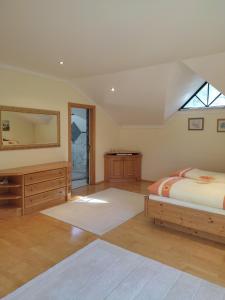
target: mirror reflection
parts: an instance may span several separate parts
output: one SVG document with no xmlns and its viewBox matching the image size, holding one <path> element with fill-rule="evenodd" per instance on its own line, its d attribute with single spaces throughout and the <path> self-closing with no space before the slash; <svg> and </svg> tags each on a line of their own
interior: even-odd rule
<svg viewBox="0 0 225 300">
<path fill-rule="evenodd" d="M 4 146 L 34 145 L 55 144 L 58 142 L 57 114 L 44 114 L 25 112 L 9 111 L 5 111 L 1 110 L 1 120 L 2 146 Z"/>
</svg>

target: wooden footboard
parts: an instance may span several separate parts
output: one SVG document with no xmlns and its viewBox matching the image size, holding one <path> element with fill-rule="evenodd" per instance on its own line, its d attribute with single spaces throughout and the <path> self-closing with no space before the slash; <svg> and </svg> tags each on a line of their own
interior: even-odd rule
<svg viewBox="0 0 225 300">
<path fill-rule="evenodd" d="M 225 216 L 219 214 L 203 211 L 185 207 L 163 202 L 151 200 L 147 195 L 145 198 L 145 215 L 149 217 L 153 220 L 155 224 L 168 227 L 184 232 L 219 242 L 225 244 Z"/>
</svg>

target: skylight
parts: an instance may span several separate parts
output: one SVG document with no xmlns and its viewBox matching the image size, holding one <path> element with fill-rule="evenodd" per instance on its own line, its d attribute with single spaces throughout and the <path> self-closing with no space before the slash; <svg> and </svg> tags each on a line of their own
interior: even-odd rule
<svg viewBox="0 0 225 300">
<path fill-rule="evenodd" d="M 179 109 L 186 109 L 207 108 L 213 108 L 224 107 L 225 109 L 225 96 L 210 84 L 206 82 L 191 96 L 191 98 Z"/>
</svg>

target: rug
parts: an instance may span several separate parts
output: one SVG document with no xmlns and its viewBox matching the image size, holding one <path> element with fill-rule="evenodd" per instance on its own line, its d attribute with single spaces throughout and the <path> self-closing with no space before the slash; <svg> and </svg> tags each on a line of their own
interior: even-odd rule
<svg viewBox="0 0 225 300">
<path fill-rule="evenodd" d="M 44 210 L 41 213 L 60 220 L 80 228 L 98 235 L 102 235 L 140 213 L 144 210 L 144 195 L 114 188 L 110 188 L 91 195 L 81 197 L 77 200 L 67 202 L 67 203 Z"/>
<path fill-rule="evenodd" d="M 74 254 L 32 280 L 3 299 L 6 300 L 87 300 L 129 300 L 133 299 L 138 300 L 221 300 L 225 298 L 225 288 L 216 285 L 173 268 L 165 265 L 156 261 L 142 256 L 101 240 L 96 240 Z"/>
</svg>

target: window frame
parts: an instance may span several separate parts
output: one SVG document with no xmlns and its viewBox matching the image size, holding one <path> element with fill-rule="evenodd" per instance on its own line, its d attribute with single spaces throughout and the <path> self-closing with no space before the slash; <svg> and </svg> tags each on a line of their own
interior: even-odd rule
<svg viewBox="0 0 225 300">
<path fill-rule="evenodd" d="M 218 91 L 220 93 L 209 103 L 208 104 L 209 98 L 209 89 L 210 85 L 206 80 L 200 87 L 180 108 L 179 111 L 181 110 L 185 110 L 204 109 L 224 109 L 225 107 L 225 105 L 217 106 L 211 106 L 216 100 L 218 98 L 222 95 L 223 95 L 222 93 Z M 206 85 L 208 85 L 207 92 L 207 105 L 196 95 L 200 92 L 199 91 L 203 89 Z M 205 106 L 203 107 L 185 107 L 194 97 L 198 98 L 198 100 Z"/>
</svg>

